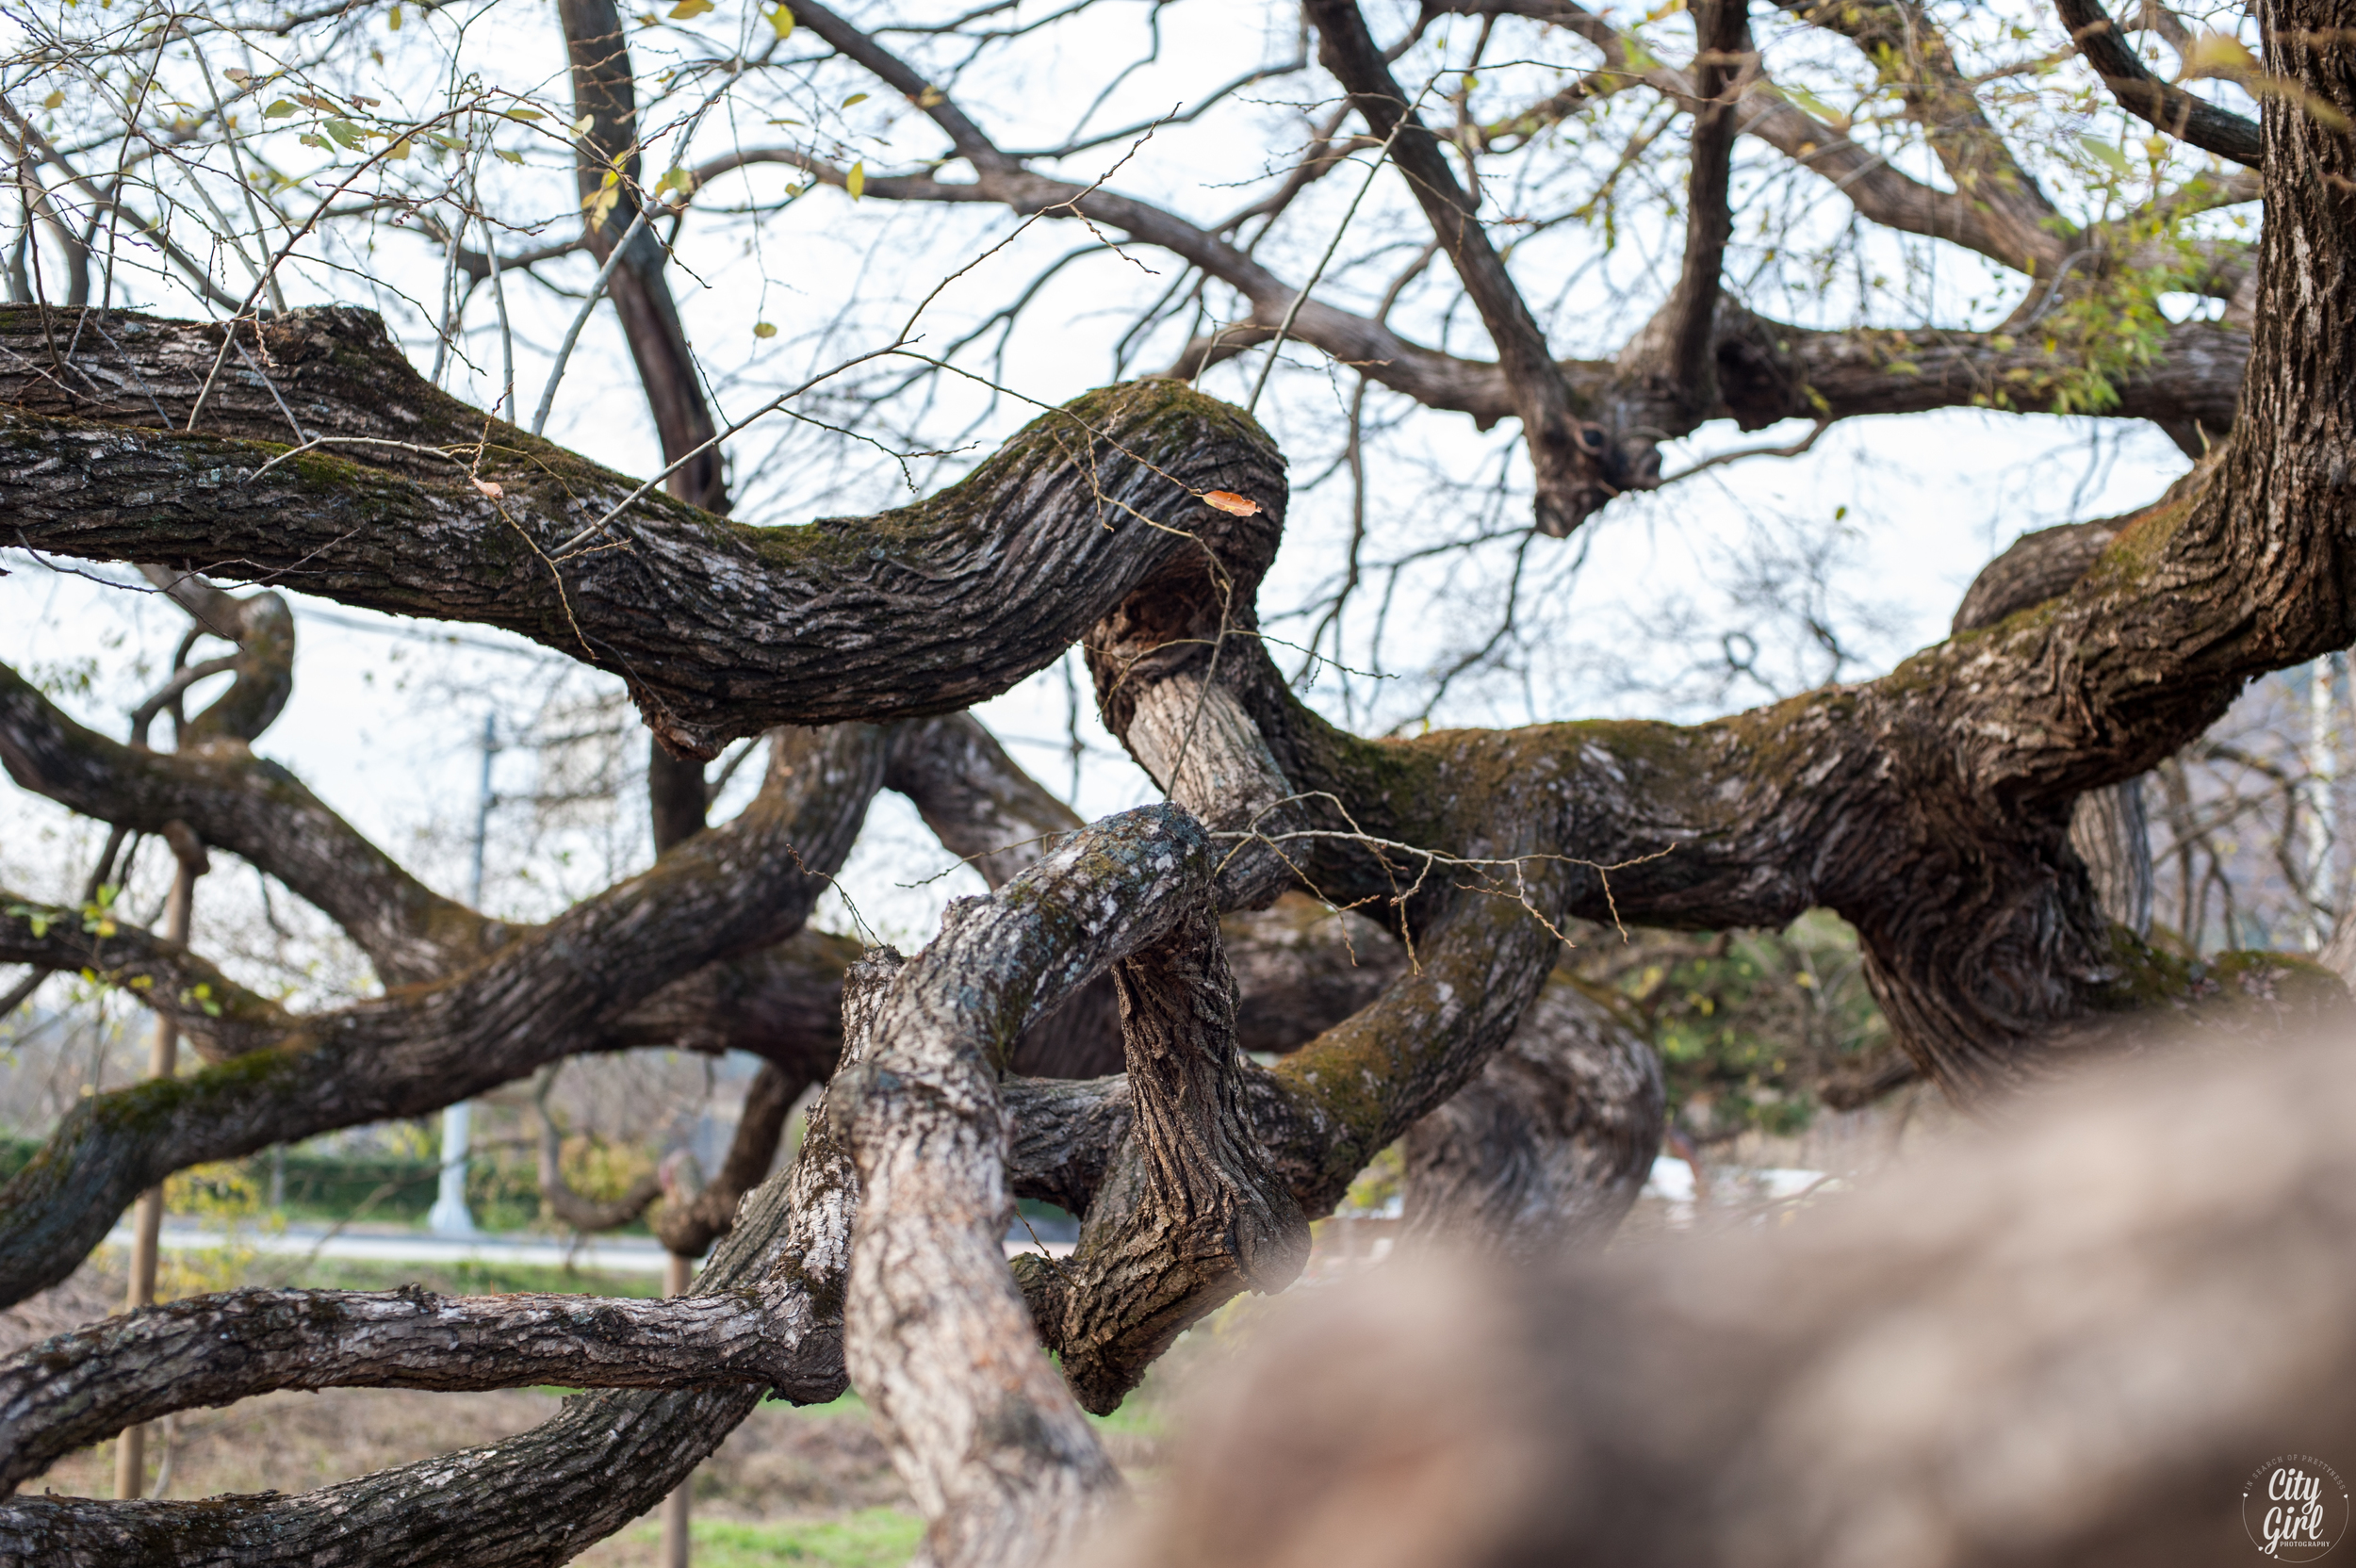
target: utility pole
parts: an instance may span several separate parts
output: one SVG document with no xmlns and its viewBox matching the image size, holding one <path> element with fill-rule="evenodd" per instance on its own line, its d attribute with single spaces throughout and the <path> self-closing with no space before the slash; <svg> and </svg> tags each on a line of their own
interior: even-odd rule
<svg viewBox="0 0 2356 1568">
<path fill-rule="evenodd" d="M 692 1548 L 690 1527 L 693 1472 L 664 1499 L 662 1510 L 661 1568 L 690 1568 Z M 688 1294 L 695 1266 L 692 1258 L 677 1253 L 666 1254 L 665 1293 L 675 1297 Z"/>
<path fill-rule="evenodd" d="M 2306 777 L 2300 787 L 2306 829 L 2303 860 L 2309 918 L 2303 939 L 2308 952 L 2318 952 L 2331 940 L 2336 922 L 2336 890 L 2332 865 L 2337 834 L 2335 689 L 2346 656 L 2336 652 L 2316 661 L 2309 667 Z"/>
<path fill-rule="evenodd" d="M 437 1234 L 466 1237 L 479 1233 L 466 1196 L 471 1127 L 471 1103 L 464 1101 L 446 1107 L 442 1116 L 441 1162 L 436 1200 L 428 1216 L 430 1229 Z M 483 904 L 487 821 L 492 803 L 492 768 L 496 746 L 495 716 L 486 712 L 482 734 L 477 815 L 472 845 L 469 906 L 480 912 Z"/>
</svg>

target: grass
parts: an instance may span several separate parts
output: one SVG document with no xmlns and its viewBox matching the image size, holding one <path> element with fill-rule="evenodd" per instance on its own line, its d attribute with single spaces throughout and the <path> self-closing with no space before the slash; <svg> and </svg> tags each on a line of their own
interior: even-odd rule
<svg viewBox="0 0 2356 1568">
<path fill-rule="evenodd" d="M 922 1538 L 924 1526 L 916 1516 L 890 1508 L 869 1509 L 838 1520 L 760 1524 L 701 1519 L 690 1520 L 695 1568 L 777 1568 L 785 1564 L 821 1565 L 825 1568 L 897 1568 L 913 1555 Z M 661 1525 L 649 1522 L 633 1527 L 625 1538 L 634 1543 L 660 1543 Z"/>
<path fill-rule="evenodd" d="M 648 1298 L 662 1295 L 662 1278 L 652 1274 L 591 1272 L 556 1266 L 465 1262 L 444 1266 L 423 1263 L 377 1263 L 356 1260 L 318 1258 L 298 1272 L 289 1283 L 308 1288 L 389 1290 L 413 1282 L 445 1295 L 480 1295 L 523 1293 L 559 1293 Z M 252 1271 L 257 1276 L 270 1275 L 272 1260 L 260 1260 Z"/>
</svg>

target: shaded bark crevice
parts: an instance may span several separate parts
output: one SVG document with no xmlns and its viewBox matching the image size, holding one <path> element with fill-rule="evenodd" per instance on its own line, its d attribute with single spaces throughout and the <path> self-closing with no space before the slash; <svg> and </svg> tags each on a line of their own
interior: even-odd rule
<svg viewBox="0 0 2356 1568">
<path fill-rule="evenodd" d="M 1088 1202 L 1075 1250 L 1065 1260 L 1019 1257 L 1016 1269 L 1032 1315 L 1083 1408 L 1108 1414 L 1184 1330 L 1245 1288 L 1271 1295 L 1291 1283 L 1307 1258 L 1308 1227 L 1291 1192 L 1277 1177 L 1242 1111 L 1237 1087 L 1244 1065 L 1235 1044 L 1234 985 L 1208 900 L 1160 941 L 1125 957 L 1112 972 L 1120 991 L 1129 1093 L 1129 1128 Z"/>
</svg>

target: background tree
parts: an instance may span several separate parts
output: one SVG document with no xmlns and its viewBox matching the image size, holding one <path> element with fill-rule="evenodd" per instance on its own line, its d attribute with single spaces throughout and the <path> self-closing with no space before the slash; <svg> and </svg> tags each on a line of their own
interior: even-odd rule
<svg viewBox="0 0 2356 1568">
<path fill-rule="evenodd" d="M 132 834 L 173 831 L 246 860 L 330 918 L 372 962 L 383 992 L 289 1006 L 130 922 L 12 895 L 0 956 L 105 978 L 179 1023 L 205 1067 L 83 1101 L 0 1197 L 0 1283 L 11 1300 L 69 1273 L 134 1196 L 172 1170 L 474 1096 L 575 1054 L 658 1043 L 755 1051 L 774 1105 L 832 1075 L 791 1169 L 763 1183 L 780 1118 L 746 1115 L 713 1202 L 678 1203 L 663 1223 L 730 1232 L 690 1297 L 660 1304 L 254 1292 L 192 1298 L 57 1341 L 6 1367 L 10 1474 L 166 1411 L 287 1385 L 603 1387 L 533 1434 L 299 1498 L 110 1505 L 25 1497 L 0 1511 L 7 1549 L 53 1560 L 560 1561 L 666 1494 L 765 1390 L 830 1398 L 850 1371 L 883 1419 L 944 1561 L 1024 1560 L 1083 1527 L 1118 1485 L 1072 1402 L 1108 1408 L 1185 1326 L 1238 1290 L 1288 1282 L 1303 1234 L 1378 1150 L 1409 1135 L 1411 1191 L 1505 1230 L 1607 1231 L 1651 1159 L 1662 1091 L 1650 1055 L 1558 969 L 1570 924 L 1775 928 L 1822 906 L 1856 930 L 1864 978 L 1913 1070 L 1962 1099 L 2004 1092 L 2139 1033 L 2155 1006 L 2233 1029 L 2343 998 L 2328 975 L 2260 955 L 2196 963 L 2146 942 L 2130 806 L 2079 835 L 2130 874 L 2098 885 L 2072 841 L 2072 812 L 2195 743 L 2250 680 L 2356 639 L 2337 539 L 2348 519 L 2349 18 L 2286 0 L 2211 35 L 2147 11 L 2169 81 L 2074 0 L 2053 18 L 1855 5 L 1753 15 L 1728 4 L 1619 25 L 1566 4 L 1373 16 L 1320 0 L 1272 18 L 1286 57 L 1101 131 L 1135 74 L 1108 74 L 1079 128 L 1023 145 L 1040 83 L 1104 12 L 848 20 L 811 3 L 740 16 L 687 0 L 663 19 L 564 5 L 545 72 L 512 79 L 526 29 L 508 8 L 30 18 L 6 90 L 28 305 L 0 321 L 0 503 L 23 552 L 141 565 L 207 605 L 214 577 L 515 633 L 621 683 L 661 747 L 646 782 L 660 859 L 535 923 L 495 920 L 436 893 L 233 732 L 165 752 L 95 733 L 13 673 L 0 682 L 0 758 L 22 787 Z M 2024 537 L 1973 585 L 1952 637 L 1875 678 L 1819 686 L 1730 717 L 1429 729 L 1444 700 L 1521 675 L 1566 539 L 1665 484 L 1662 447 L 1724 419 L 1801 451 L 1839 419 L 1962 405 L 2148 419 L 2199 460 L 2144 510 Z M 859 310 L 757 308 L 730 357 L 700 355 L 671 286 L 705 249 L 750 286 L 810 198 L 923 209 L 941 248 L 859 272 Z M 824 937 L 806 923 L 888 787 L 993 886 L 912 959 Z M 1102 721 L 1164 797 L 1084 827 L 963 712 L 1080 645 Z M 543 438 L 575 337 L 609 293 L 661 442 L 643 482 Z M 1123 286 L 1116 385 L 1022 363 L 1026 320 L 1083 262 Z M 1426 613 L 1486 562 L 1503 584 L 1493 627 L 1400 694 L 1375 682 L 1401 580 Z M 1086 1215 L 1072 1262 L 1007 1271 L 998 1247 L 1010 1191 Z M 1293 502 L 1332 484 L 1321 588 L 1262 610 Z M 1195 219 L 1204 180 L 1154 160 L 1226 123 L 1245 205 Z M 749 805 L 714 826 L 705 762 L 767 732 L 766 772 Z M 1343 973 L 1302 896 L 1371 921 L 1397 955 Z M 1088 240 L 982 310 L 959 291 L 1062 227 Z M 1838 681 L 1853 660 L 1808 595 L 1768 592 Z M 791 528 L 822 497 L 872 503 L 878 469 L 923 499 Z M 1722 675 L 1770 683 L 1755 631 L 1720 637 Z M 322 304 L 366 277 L 384 313 Z M 207 321 L 131 313 L 193 294 Z M 2089 115 L 2157 126 L 2125 148 Z M 420 241 L 439 269 L 370 263 Z M 775 368 L 785 316 L 809 368 Z"/>
</svg>

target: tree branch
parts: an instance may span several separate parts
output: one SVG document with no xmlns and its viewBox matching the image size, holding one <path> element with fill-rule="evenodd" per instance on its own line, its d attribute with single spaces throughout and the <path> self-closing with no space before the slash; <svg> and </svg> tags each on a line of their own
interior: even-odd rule
<svg viewBox="0 0 2356 1568">
<path fill-rule="evenodd" d="M 749 1293 L 641 1300 L 535 1293 L 452 1298 L 414 1287 L 391 1293 L 251 1289 L 188 1298 L 62 1333 L 0 1364 L 0 1491 L 10 1492 L 67 1453 L 174 1411 L 221 1406 L 273 1390 L 394 1386 L 451 1392 L 561 1383 L 580 1387 L 673 1388 L 739 1382 L 763 1387 L 808 1381 L 808 1368 L 776 1360 L 781 1350 L 759 1297 Z"/>
<path fill-rule="evenodd" d="M 1558 1257 L 1573 1246 L 1598 1246 L 1612 1234 L 1648 1178 L 1661 1141 L 1666 1095 L 1658 1055 L 1611 1011 L 1559 970 L 1478 1078 L 1408 1131 L 1403 1143 L 1402 1191 L 1406 1242 L 1459 1249 L 1483 1245 L 1513 1259 L 1533 1262 Z"/>
<path fill-rule="evenodd" d="M 990 900 L 953 904 L 941 935 L 897 976 L 877 1008 L 875 1059 L 846 1085 L 843 1103 L 862 1184 L 845 1330 L 849 1364 L 928 1524 L 928 1553 L 945 1566 L 1045 1560 L 1091 1521 L 1121 1486 L 1118 1474 L 1036 1344 L 1037 1329 L 1004 1259 L 1006 1130 L 995 1083 L 995 1050 L 1087 980 L 1168 933 L 1208 895 L 1212 850 L 1200 826 L 1176 808 L 1149 806 L 1088 827 Z"/>
<path fill-rule="evenodd" d="M 214 965 L 182 946 L 94 908 L 71 908 L 35 904 L 0 889 L 0 962 L 31 964 L 46 971 L 85 972 L 109 986 L 121 988 L 178 1026 L 208 1061 L 219 1061 L 283 1040 L 298 1022 L 280 1006 L 226 978 Z"/>
<path fill-rule="evenodd" d="M 156 560 L 287 578 L 329 597 L 387 611 L 499 625 L 627 678 L 651 727 L 677 750 L 710 757 L 730 736 L 854 713 L 869 721 L 955 710 L 1004 690 L 1056 655 L 1164 558 L 1195 547 L 1188 535 L 1236 525 L 1196 498 L 1206 490 L 1270 489 L 1274 457 L 1256 429 L 1222 405 L 1165 383 L 1099 393 L 1040 418 L 960 485 L 873 523 L 832 520 L 794 531 L 757 531 L 710 518 L 610 473 L 473 413 L 424 384 L 363 313 L 303 312 L 259 330 L 275 342 L 290 397 L 314 410 L 321 431 L 407 444 L 316 450 L 290 462 L 237 406 L 266 390 L 226 369 L 210 407 L 232 436 L 165 434 L 21 411 L 0 419 L 1 494 L 21 546 L 102 559 Z M 196 390 L 188 371 L 217 328 L 124 319 L 116 337 L 143 359 L 135 368 L 165 408 Z M 35 378 L 0 371 L 0 394 L 42 409 L 61 400 Z M 146 400 L 107 407 L 107 416 L 143 423 Z M 603 547 L 553 556 L 588 529 Z"/>
<path fill-rule="evenodd" d="M 318 1568 L 553 1568 L 643 1513 L 685 1478 L 756 1406 L 761 1387 L 746 1381 L 716 1389 L 597 1393 L 567 1401 L 565 1412 L 528 1432 L 303 1494 L 122 1504 L 44 1496 L 0 1503 L 0 1553 L 40 1561 L 138 1562 L 166 1568 L 218 1568 L 222 1561 L 260 1556 L 298 1557 Z M 842 1394 L 841 1313 L 859 1179 L 825 1098 L 820 1100 L 794 1166 L 759 1189 L 687 1298 L 758 1302 L 772 1369 L 791 1371 L 777 1392 L 798 1403 L 826 1402 Z M 845 986 L 846 1068 L 865 1059 L 876 994 L 891 968 L 872 963 L 856 966 Z"/>
<path fill-rule="evenodd" d="M 1292 1282 L 1306 1260 L 1310 1237 L 1300 1205 L 1277 1176 L 1242 1112 L 1238 1091 L 1243 1061 L 1235 1046 L 1235 997 L 1210 903 L 1206 865 L 1201 906 L 1160 940 L 1133 954 L 1112 970 L 1121 996 L 1131 1105 L 1130 1129 L 1087 1209 L 1077 1246 L 1067 1261 L 1018 1257 L 1015 1269 L 1034 1319 L 1084 1409 L 1108 1414 L 1183 1331 L 1245 1289 L 1274 1295 Z"/>
<path fill-rule="evenodd" d="M 89 1097 L 74 1107 L 31 1163 L 0 1192 L 0 1298 L 10 1302 L 68 1274 L 136 1194 L 188 1164 L 228 1158 L 329 1129 L 434 1110 L 603 1040 L 614 1018 L 695 965 L 773 945 L 796 929 L 849 849 L 880 776 L 881 736 L 852 727 L 800 735 L 773 750 L 771 776 L 761 794 L 735 820 L 679 847 L 649 872 L 614 887 L 450 979 L 292 1021 L 280 1040 L 194 1074 Z"/>
<path fill-rule="evenodd" d="M 205 746 L 164 754 L 123 745 L 72 721 L 13 670 L 0 664 L 0 762 L 18 785 L 79 812 L 135 831 L 159 833 L 168 822 L 185 821 L 205 843 L 237 853 L 328 914 L 368 954 L 387 988 L 433 979 L 484 956 L 513 932 L 429 890 L 313 795 L 288 771 L 240 747 Z"/>
<path fill-rule="evenodd" d="M 561 0 L 558 9 L 568 50 L 577 115 L 591 122 L 575 145 L 577 186 L 592 215 L 585 226 L 586 244 L 602 264 L 626 238 L 625 254 L 608 279 L 608 292 L 622 325 L 656 426 L 665 465 L 675 465 L 665 481 L 672 496 L 718 516 L 730 511 L 721 451 L 710 445 L 715 429 L 691 347 L 663 273 L 667 255 L 648 224 L 635 224 L 644 192 L 632 72 L 620 13 L 614 0 Z M 615 200 L 593 208 L 609 174 L 616 176 Z M 509 421 L 520 421 L 518 410 L 508 409 Z"/>
<path fill-rule="evenodd" d="M 1667 375 L 1673 396 L 1695 417 L 1716 404 L 1715 324 L 1725 253 L 1733 224 L 1729 200 L 1732 156 L 1737 128 L 1735 96 L 1745 56 L 1751 53 L 1746 0 L 1703 0 L 1694 9 L 1697 46 L 1693 73 L 1696 96 L 1691 139 L 1685 249 L 1678 280 L 1664 308 Z"/>
<path fill-rule="evenodd" d="M 719 1173 L 689 1200 L 677 1204 L 666 1202 L 658 1213 L 652 1229 L 668 1250 L 684 1257 L 700 1256 L 715 1238 L 728 1233 L 746 1196 L 767 1179 L 777 1153 L 789 1111 L 811 1079 L 787 1076 L 774 1063 L 764 1062 L 748 1086 L 742 1110 Z"/>
<path fill-rule="evenodd" d="M 2252 169 L 2264 168 L 2266 148 L 2260 124 L 2151 75 L 2098 0 L 2055 0 L 2056 12 L 2076 46 L 2120 106 L 2159 129 L 2201 148 Z"/>
<path fill-rule="evenodd" d="M 1498 351 L 1500 367 L 1523 426 L 1536 478 L 1536 526 L 1551 537 L 1565 537 L 1618 491 L 1643 482 L 1643 475 L 1613 471 L 1606 457 L 1612 448 L 1609 433 L 1574 416 L 1572 397 L 1544 337 L 1438 146 L 1368 32 L 1354 0 L 1304 0 L 1304 13 L 1319 34 L 1319 60 L 1341 82 L 1371 134 L 1392 142 L 1392 155 L 1456 270 Z"/>
<path fill-rule="evenodd" d="M 2076 234 L 2017 158 L 1990 122 L 1929 13 L 1917 0 L 1868 0 L 1862 5 L 1835 0 L 1777 0 L 1784 8 L 1807 24 L 1848 37 L 1873 65 L 1882 81 L 1899 90 L 1908 117 L 1923 129 L 1927 142 L 1993 249 L 1991 258 L 2034 276 L 2050 276 L 2061 263 Z"/>
</svg>

